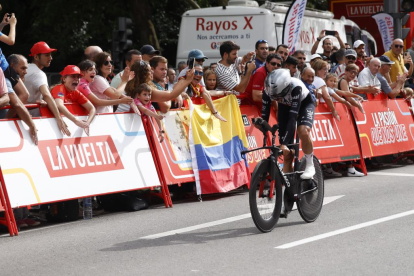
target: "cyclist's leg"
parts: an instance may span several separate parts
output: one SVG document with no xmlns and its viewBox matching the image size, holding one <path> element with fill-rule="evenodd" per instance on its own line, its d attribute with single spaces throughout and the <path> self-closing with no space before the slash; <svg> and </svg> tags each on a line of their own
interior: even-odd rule
<svg viewBox="0 0 414 276">
<path fill-rule="evenodd" d="M 281 137 L 284 137 L 286 133 L 287 127 L 288 118 L 290 109 L 290 107 L 283 104 L 279 104 L 278 107 L 278 111 L 277 115 L 279 128 L 279 141 L 281 141 Z M 293 170 L 293 161 L 294 155 L 292 152 L 288 155 L 282 157 L 284 157 L 283 171 L 285 173 L 294 171 Z M 293 141 L 288 141 L 289 144 L 293 143 Z"/>
<path fill-rule="evenodd" d="M 313 177 L 315 173 L 315 170 L 313 162 L 313 143 L 310 136 L 310 132 L 313 124 L 314 118 L 314 114 L 315 106 L 309 94 L 304 100 L 301 105 L 299 113 L 298 127 L 297 132 L 298 130 L 299 137 L 302 143 L 302 149 L 305 155 L 306 165 L 304 173 L 301 176 L 302 179 L 309 179 Z"/>
</svg>

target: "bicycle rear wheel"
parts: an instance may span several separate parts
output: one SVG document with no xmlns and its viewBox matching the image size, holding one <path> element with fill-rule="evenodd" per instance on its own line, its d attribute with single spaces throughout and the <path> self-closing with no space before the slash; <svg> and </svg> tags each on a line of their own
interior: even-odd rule
<svg viewBox="0 0 414 276">
<path fill-rule="evenodd" d="M 321 166 L 317 158 L 314 155 L 313 161 L 315 168 L 315 174 L 312 180 L 299 180 L 300 182 L 298 186 L 298 196 L 297 207 L 301 217 L 305 221 L 309 223 L 315 221 L 318 217 L 322 209 L 324 196 L 324 181 Z M 317 189 L 311 192 L 306 193 L 307 190 L 309 190 L 309 181 L 313 181 L 317 184 Z M 303 156 L 298 170 L 303 171 L 306 166 L 306 161 Z"/>
<path fill-rule="evenodd" d="M 271 161 L 267 159 L 259 162 L 256 166 L 251 179 L 249 195 L 249 200 L 251 215 L 256 226 L 262 233 L 270 232 L 276 225 L 280 216 L 282 200 L 282 190 L 280 174 L 276 172 L 276 177 L 275 181 L 271 181 L 270 171 Z"/>
</svg>

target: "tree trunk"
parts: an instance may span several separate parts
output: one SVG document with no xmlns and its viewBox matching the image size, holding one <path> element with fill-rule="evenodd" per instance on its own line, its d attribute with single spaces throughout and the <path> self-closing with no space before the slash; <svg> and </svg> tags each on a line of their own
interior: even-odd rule
<svg viewBox="0 0 414 276">
<path fill-rule="evenodd" d="M 151 44 L 150 37 L 154 37 L 149 23 L 151 19 L 152 15 L 152 9 L 151 0 L 128 0 L 132 11 L 133 18 L 132 19 L 135 25 L 135 32 L 134 37 L 138 39 L 140 45 Z"/>
</svg>

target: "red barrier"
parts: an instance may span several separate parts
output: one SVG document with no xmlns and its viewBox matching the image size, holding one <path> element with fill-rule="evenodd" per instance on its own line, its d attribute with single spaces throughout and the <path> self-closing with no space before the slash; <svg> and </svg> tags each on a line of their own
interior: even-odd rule
<svg viewBox="0 0 414 276">
<path fill-rule="evenodd" d="M 410 151 L 414 149 L 414 131 L 413 133 L 414 124 L 413 117 L 406 100 L 402 99 L 387 99 L 383 100 L 363 101 L 363 107 L 366 114 L 354 110 L 353 114 L 357 125 L 363 155 L 364 159 L 376 156 L 390 155 L 396 153 Z"/>
<path fill-rule="evenodd" d="M 0 218 L 0 224 L 6 225 L 9 231 L 10 236 L 16 236 L 18 235 L 18 231 L 17 226 L 14 215 L 13 210 L 11 207 L 3 175 L 2 171 L 0 166 L 0 211 L 4 211 L 4 218 Z"/>
<path fill-rule="evenodd" d="M 354 125 L 351 111 L 344 105 L 340 103 L 334 103 L 335 107 L 341 119 L 339 122 L 335 119 L 326 104 L 319 104 L 315 110 L 314 124 L 311 133 L 311 138 L 313 142 L 314 149 L 314 153 L 322 163 L 329 163 L 360 159 L 361 155 L 357 133 Z M 303 156 L 302 150 L 300 156 Z"/>
</svg>

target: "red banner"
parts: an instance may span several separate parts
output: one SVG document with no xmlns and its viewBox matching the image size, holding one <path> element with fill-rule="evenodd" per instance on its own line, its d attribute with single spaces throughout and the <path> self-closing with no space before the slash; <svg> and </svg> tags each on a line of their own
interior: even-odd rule
<svg viewBox="0 0 414 276">
<path fill-rule="evenodd" d="M 413 133 L 414 124 L 412 115 L 407 102 L 403 99 L 390 99 L 378 101 L 367 101 L 362 103 L 366 114 L 356 111 L 354 115 L 358 129 L 361 143 L 362 151 L 364 158 L 369 157 L 386 155 L 413 150 L 414 148 L 414 138 Z"/>
<path fill-rule="evenodd" d="M 323 163 L 330 163 L 348 160 L 360 159 L 360 155 L 358 141 L 355 128 L 352 119 L 352 115 L 350 110 L 340 103 L 334 103 L 341 120 L 339 121 L 333 118 L 332 114 L 326 104 L 319 104 L 315 110 L 314 124 L 311 133 L 311 138 L 313 142 L 314 152 L 315 156 Z M 301 150 L 301 157 L 303 154 Z"/>
</svg>

